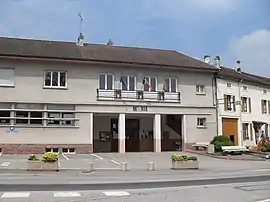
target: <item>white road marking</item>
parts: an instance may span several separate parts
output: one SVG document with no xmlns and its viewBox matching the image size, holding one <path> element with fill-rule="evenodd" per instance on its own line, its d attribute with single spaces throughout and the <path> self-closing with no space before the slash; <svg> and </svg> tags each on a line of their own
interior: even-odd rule
<svg viewBox="0 0 270 202">
<path fill-rule="evenodd" d="M 2 198 L 26 198 L 30 196 L 30 192 L 5 192 L 7 193 L 3 193 L 1 197 Z"/>
<path fill-rule="evenodd" d="M 102 192 L 107 196 L 126 196 L 130 195 L 130 193 L 123 191 L 110 191 L 108 192 Z"/>
<path fill-rule="evenodd" d="M 270 199 L 264 199 L 266 200 L 254 201 L 257 202 L 270 202 Z"/>
<path fill-rule="evenodd" d="M 103 160 L 103 158 L 95 154 L 93 154 L 91 155 L 101 160 Z"/>
<path fill-rule="evenodd" d="M 114 160 L 112 160 L 110 161 L 118 165 L 120 165 L 122 164 Z"/>
<path fill-rule="evenodd" d="M 0 166 L 2 167 L 6 167 L 10 165 L 11 162 L 3 162 Z"/>
<path fill-rule="evenodd" d="M 54 197 L 81 197 L 81 194 L 77 192 L 54 192 Z"/>
<path fill-rule="evenodd" d="M 266 172 L 269 171 L 270 171 L 270 169 L 257 169 L 253 170 L 249 170 L 247 171 L 254 172 L 265 172 L 266 170 Z"/>
<path fill-rule="evenodd" d="M 62 155 L 66 160 L 70 160 L 66 155 L 62 154 Z"/>
</svg>

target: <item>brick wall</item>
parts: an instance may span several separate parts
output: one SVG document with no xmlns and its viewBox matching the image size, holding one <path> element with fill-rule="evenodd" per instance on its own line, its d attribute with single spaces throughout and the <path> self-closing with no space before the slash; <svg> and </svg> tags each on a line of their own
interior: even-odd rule
<svg viewBox="0 0 270 202">
<path fill-rule="evenodd" d="M 63 144 L 52 144 L 48 145 L 44 144 L 0 144 L 0 148 L 2 148 L 2 153 L 5 154 L 40 154 L 45 153 L 47 147 L 48 148 L 59 148 L 59 150 L 63 148 L 75 148 L 77 154 L 86 154 L 91 153 L 93 152 L 93 148 L 92 145 L 86 144 L 67 144 L 69 145 Z"/>
</svg>

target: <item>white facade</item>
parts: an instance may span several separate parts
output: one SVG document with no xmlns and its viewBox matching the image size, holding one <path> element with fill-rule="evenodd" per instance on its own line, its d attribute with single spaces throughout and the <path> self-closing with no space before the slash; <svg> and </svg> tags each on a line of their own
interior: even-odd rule
<svg viewBox="0 0 270 202">
<path fill-rule="evenodd" d="M 255 131 L 251 124 L 254 122 L 262 122 L 266 123 L 260 128 L 259 135 L 263 130 L 267 136 L 269 133 L 269 129 L 268 124 L 270 124 L 270 111 L 269 107 L 270 93 L 270 89 L 259 85 L 244 83 L 246 82 L 238 82 L 231 79 L 227 79 L 217 78 L 217 93 L 218 105 L 217 109 L 218 121 L 218 135 L 223 135 L 223 128 L 222 119 L 227 118 L 237 119 L 238 133 L 238 145 L 248 146 L 257 144 L 256 143 Z M 235 108 L 233 106 L 229 109 L 225 107 L 226 98 L 224 100 L 224 95 L 232 95 L 232 104 L 233 105 L 233 97 L 235 101 Z M 266 113 L 262 113 L 262 100 L 266 100 Z M 248 124 L 247 133 L 243 134 L 244 130 L 243 125 L 244 123 Z M 248 98 L 243 102 L 243 97 Z M 243 137 L 246 136 L 246 138 Z"/>
</svg>

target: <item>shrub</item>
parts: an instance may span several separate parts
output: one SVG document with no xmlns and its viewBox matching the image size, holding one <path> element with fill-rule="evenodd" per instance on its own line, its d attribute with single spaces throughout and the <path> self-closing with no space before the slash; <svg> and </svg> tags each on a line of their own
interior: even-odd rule
<svg viewBox="0 0 270 202">
<path fill-rule="evenodd" d="M 31 154 L 28 159 L 30 161 L 37 161 L 38 160 L 36 156 L 37 155 Z"/>
<path fill-rule="evenodd" d="M 269 152 L 270 152 L 270 143 L 267 143 L 265 146 L 266 151 Z"/>
<path fill-rule="evenodd" d="M 47 162 L 54 162 L 58 161 L 58 155 L 56 153 L 52 152 L 47 152 L 43 154 L 42 157 L 42 161 Z"/>
<path fill-rule="evenodd" d="M 193 157 L 184 156 L 186 155 L 181 155 L 173 154 L 171 158 L 173 161 L 189 161 L 187 160 L 197 161 L 197 158 L 192 156 Z"/>
<path fill-rule="evenodd" d="M 235 145 L 233 143 L 228 137 L 224 136 L 215 136 L 211 142 L 211 144 L 213 144 L 215 148 L 215 152 L 220 152 L 222 151 L 221 147 L 224 146 L 231 146 Z"/>
<path fill-rule="evenodd" d="M 193 156 L 191 156 L 187 158 L 189 159 L 187 160 L 197 161 L 197 157 Z"/>
</svg>

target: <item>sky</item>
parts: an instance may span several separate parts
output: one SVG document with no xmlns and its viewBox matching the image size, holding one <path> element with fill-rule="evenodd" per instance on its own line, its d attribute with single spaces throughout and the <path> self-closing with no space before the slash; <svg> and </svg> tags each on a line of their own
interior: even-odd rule
<svg viewBox="0 0 270 202">
<path fill-rule="evenodd" d="M 204 55 L 210 55 L 213 61 L 215 56 L 220 56 L 222 65 L 235 68 L 237 59 L 241 61 L 243 71 L 270 77 L 270 0 L 0 0 L 0 36 L 63 41 L 76 41 L 79 33 L 80 23 L 78 12 L 82 13 L 85 20 L 82 29 L 87 43 L 106 44 L 110 37 L 115 45 L 142 47 L 175 50 L 203 60 Z"/>
</svg>

